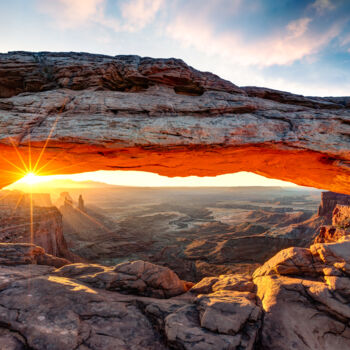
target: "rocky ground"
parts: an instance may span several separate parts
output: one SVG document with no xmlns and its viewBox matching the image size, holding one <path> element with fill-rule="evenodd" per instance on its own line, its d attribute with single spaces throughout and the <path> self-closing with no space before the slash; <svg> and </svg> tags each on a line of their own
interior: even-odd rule
<svg viewBox="0 0 350 350">
<path fill-rule="evenodd" d="M 70 264 L 66 261 L 59 261 L 64 265 L 59 268 L 53 267 L 55 258 L 45 254 L 42 248 L 27 244 L 5 243 L 0 245 L 0 342 L 6 350 L 34 349 L 71 350 L 132 349 L 227 350 L 242 349 L 267 350 L 307 350 L 311 349 L 338 350 L 350 347 L 350 292 L 350 240 L 349 207 L 337 205 L 334 210 L 333 225 L 335 230 L 342 229 L 337 241 L 324 235 L 322 243 L 314 243 L 308 248 L 289 248 L 281 251 L 256 270 L 252 276 L 233 274 L 205 278 L 195 285 L 181 280 L 170 269 L 141 261 L 119 264 L 110 268 L 94 264 Z"/>
</svg>

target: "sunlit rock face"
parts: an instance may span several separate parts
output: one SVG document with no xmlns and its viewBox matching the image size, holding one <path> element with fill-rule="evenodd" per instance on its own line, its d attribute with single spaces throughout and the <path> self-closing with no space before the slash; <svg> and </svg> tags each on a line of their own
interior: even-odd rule
<svg viewBox="0 0 350 350">
<path fill-rule="evenodd" d="M 18 170 L 31 163 L 34 170 L 48 174 L 71 173 L 98 170 L 143 170 L 170 176 L 186 176 L 190 175 L 209 176 L 240 171 L 247 171 L 300 184 L 350 194 L 350 119 L 349 98 L 310 98 L 262 88 L 241 88 L 212 74 L 200 72 L 188 66 L 182 60 L 142 58 L 137 56 L 107 56 L 76 53 L 41 53 L 13 52 L 0 56 L 0 187 L 9 184 L 19 178 Z M 46 150 L 42 152 L 48 138 Z"/>
<path fill-rule="evenodd" d="M 350 347 L 350 329 L 349 324 L 350 310 L 349 306 L 350 296 L 349 264 L 350 260 L 350 231 L 345 231 L 349 224 L 349 206 L 337 205 L 333 212 L 333 223 L 337 230 L 342 226 L 342 235 L 325 235 L 323 230 L 309 249 L 292 247 L 281 251 L 254 272 L 253 281 L 257 289 L 257 297 L 261 300 L 261 304 L 264 314 L 264 321 L 260 330 L 259 349 L 325 349 L 344 349 Z"/>
<path fill-rule="evenodd" d="M 56 207 L 52 206 L 40 206 L 36 204 L 47 204 L 52 202 L 49 194 L 31 195 L 18 192 L 5 192 L 0 200 L 0 243 L 33 243 L 44 248 L 47 253 L 59 257 L 67 258 L 71 261 L 75 261 L 79 258 L 75 256 L 68 250 L 66 241 L 63 232 L 62 215 Z M 29 204 L 32 197 L 33 205 Z"/>
</svg>

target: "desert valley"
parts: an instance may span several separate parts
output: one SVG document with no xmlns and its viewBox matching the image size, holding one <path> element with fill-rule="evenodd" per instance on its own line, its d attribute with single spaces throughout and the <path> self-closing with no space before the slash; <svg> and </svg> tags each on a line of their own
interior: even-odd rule
<svg viewBox="0 0 350 350">
<path fill-rule="evenodd" d="M 240 87 L 211 73 L 198 71 L 179 59 L 156 59 L 131 55 L 108 56 L 83 53 L 26 52 L 18 51 L 0 55 L 0 298 L 0 350 L 341 350 L 350 348 L 350 120 L 349 97 L 311 97 L 260 87 Z M 266 186 L 162 187 L 146 184 L 145 172 L 158 174 L 168 178 L 206 177 L 215 179 L 242 171 L 289 183 L 290 187 Z M 97 181 L 51 183 L 42 191 L 22 191 L 5 187 L 23 178 L 56 175 L 70 176 L 92 172 Z M 113 172 L 140 171 L 141 177 L 135 186 L 120 186 L 99 182 L 99 171 Z"/>
<path fill-rule="evenodd" d="M 317 212 L 321 197 L 321 191 L 304 188 L 251 187 L 241 188 L 136 188 L 89 183 L 74 186 L 74 181 L 69 188 L 56 188 L 54 193 L 33 193 L 34 207 L 35 236 L 33 243 L 44 247 L 48 253 L 67 257 L 66 249 L 89 262 L 110 265 L 133 260 L 143 260 L 169 267 L 183 279 L 194 282 L 198 281 L 204 277 L 236 272 L 243 273 L 250 272 L 282 249 L 292 246 L 308 246 L 316 236 L 322 224 L 331 224 L 324 215 L 318 216 Z M 14 192 L 6 196 L 6 191 L 0 191 L 3 197 L 1 217 L 2 233 L 2 242 L 10 241 L 29 242 L 30 227 L 28 198 L 21 203 L 17 204 L 23 194 Z M 54 244 L 41 241 L 45 235 L 59 244 L 55 249 Z M 23 231 L 18 231 L 18 222 L 23 222 Z M 83 202 L 79 204 L 79 195 Z M 66 242 L 61 244 L 63 236 Z"/>
</svg>

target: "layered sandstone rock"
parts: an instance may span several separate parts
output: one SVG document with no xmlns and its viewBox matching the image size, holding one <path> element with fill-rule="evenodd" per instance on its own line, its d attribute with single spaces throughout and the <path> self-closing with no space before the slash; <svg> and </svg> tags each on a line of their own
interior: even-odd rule
<svg viewBox="0 0 350 350">
<path fill-rule="evenodd" d="M 350 295 L 349 291 L 350 283 L 349 275 L 350 269 L 350 239 L 342 238 L 338 242 L 328 243 L 317 243 L 308 248 L 289 248 L 279 253 L 254 272 L 254 282 L 257 287 L 257 295 L 261 303 L 264 314 L 264 321 L 260 331 L 261 337 L 258 344 L 264 349 L 298 349 L 302 350 L 311 349 L 341 349 L 350 347 L 350 329 L 348 321 L 350 316 Z"/>
<path fill-rule="evenodd" d="M 350 146 L 348 137 L 350 114 L 347 98 L 312 98 L 259 88 L 241 88 L 212 74 L 197 71 L 180 60 L 141 58 L 137 56 L 118 56 L 114 57 L 76 53 L 41 53 L 14 52 L 0 55 L 0 149 L 2 156 L 11 162 L 1 162 L 0 187 L 17 179 L 13 165 L 23 168 L 15 148 L 27 159 L 29 146 L 34 164 L 44 173 L 69 173 L 105 169 L 153 171 L 167 176 L 215 175 L 245 170 L 303 185 L 317 187 L 350 194 L 349 182 L 343 180 L 349 177 Z M 44 153 L 40 155 L 49 134 L 51 138 Z"/>
<path fill-rule="evenodd" d="M 332 215 L 332 225 L 321 226 L 319 235 L 315 239 L 315 243 L 324 243 L 335 242 L 350 235 L 350 205 L 341 205 L 337 204 L 334 208 Z M 348 197 L 346 200 L 350 200 Z"/>
<path fill-rule="evenodd" d="M 42 248 L 25 245 L 21 247 L 0 247 L 0 254 L 7 265 L 0 265 L 0 339 L 10 349 L 25 348 L 40 349 L 49 347 L 55 350 L 68 349 L 130 349 L 243 350 L 270 350 L 311 349 L 338 350 L 350 347 L 350 329 L 348 321 L 350 317 L 350 238 L 344 237 L 337 242 L 312 244 L 309 248 L 289 248 L 280 252 L 255 271 L 252 277 L 235 274 L 206 278 L 191 288 L 190 293 L 186 293 L 187 286 L 169 269 L 140 261 L 125 263 L 112 267 L 89 264 L 72 264 L 55 270 L 50 266 L 39 266 L 37 257 L 43 255 Z M 336 211 L 338 217 L 347 218 Z M 157 299 L 165 296 L 169 299 Z M 22 264 L 35 263 L 30 266 Z"/>
<path fill-rule="evenodd" d="M 11 193 L 8 197 L 6 194 L 4 200 L 0 205 L 0 242 L 5 243 L 32 243 L 41 247 L 49 254 L 55 256 L 65 258 L 71 261 L 80 261 L 80 259 L 69 251 L 63 232 L 62 215 L 57 208 L 52 206 L 48 207 L 43 207 L 29 204 L 31 199 L 29 194 L 17 193 Z M 44 196 L 35 196 L 39 198 L 47 200 Z"/>
<path fill-rule="evenodd" d="M 318 214 L 320 217 L 324 217 L 326 221 L 325 224 L 327 225 L 331 225 L 332 223 L 333 216 L 333 212 L 335 208 L 337 205 L 341 205 L 350 206 L 350 196 L 345 194 L 330 192 L 322 192 L 321 195 L 321 202 L 318 210 Z M 335 225 L 334 222 L 333 225 Z"/>
</svg>

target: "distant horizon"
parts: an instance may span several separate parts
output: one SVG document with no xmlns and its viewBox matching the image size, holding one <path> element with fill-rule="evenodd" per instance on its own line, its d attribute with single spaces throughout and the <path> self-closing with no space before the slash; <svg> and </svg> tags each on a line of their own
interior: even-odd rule
<svg viewBox="0 0 350 350">
<path fill-rule="evenodd" d="M 256 187 L 296 189 L 302 189 L 306 188 L 311 190 L 316 188 L 305 186 L 299 186 L 293 183 L 267 178 L 253 173 L 243 172 L 221 175 L 214 177 L 198 177 L 194 176 L 186 177 L 177 177 L 171 178 L 152 173 L 135 171 L 99 171 L 93 172 L 69 175 L 40 176 L 31 179 L 31 183 L 26 182 L 25 178 L 18 181 L 4 188 L 6 190 L 20 190 L 24 192 L 29 192 L 40 191 L 41 189 L 78 188 L 90 188 L 85 184 L 92 183 L 98 185 L 97 187 L 107 187 L 112 186 L 130 188 L 243 188 Z"/>
</svg>

